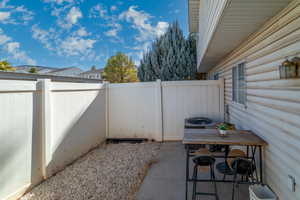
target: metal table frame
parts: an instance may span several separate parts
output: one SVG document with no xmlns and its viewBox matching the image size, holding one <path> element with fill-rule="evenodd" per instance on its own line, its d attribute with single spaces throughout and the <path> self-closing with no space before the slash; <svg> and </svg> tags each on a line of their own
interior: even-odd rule
<svg viewBox="0 0 300 200">
<path fill-rule="evenodd" d="M 250 159 L 256 167 L 255 174 L 256 172 L 256 181 L 239 181 L 239 184 L 263 184 L 263 178 L 262 159 L 262 145 L 232 145 L 235 146 L 246 146 L 247 148 L 247 157 L 244 158 Z M 192 154 L 192 152 L 196 150 L 190 148 L 190 146 L 194 145 L 195 144 L 185 144 L 186 148 L 186 188 L 185 199 L 188 200 L 188 186 L 189 182 L 197 181 L 198 182 L 229 182 L 233 183 L 235 181 L 231 180 L 219 180 L 217 179 L 213 181 L 214 180 L 208 179 L 199 179 L 195 180 L 192 178 L 190 178 L 190 159 L 196 155 Z M 258 147 L 259 153 L 259 176 L 258 178 L 257 171 L 257 163 L 255 158 L 255 154 Z M 227 156 L 225 152 L 223 156 L 214 156 L 212 157 L 219 158 L 225 158 L 223 159 L 229 158 L 233 158 L 235 157 Z M 249 156 L 249 153 L 251 153 L 251 156 Z M 251 150 L 251 152 L 248 151 Z"/>
</svg>

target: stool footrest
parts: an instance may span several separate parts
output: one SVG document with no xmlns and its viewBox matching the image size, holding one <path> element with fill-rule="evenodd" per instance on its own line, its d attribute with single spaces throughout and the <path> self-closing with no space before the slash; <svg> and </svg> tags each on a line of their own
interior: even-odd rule
<svg viewBox="0 0 300 200">
<path fill-rule="evenodd" d="M 196 192 L 196 195 L 202 195 L 213 196 L 217 196 L 217 194 L 215 193 L 210 193 L 200 192 Z"/>
</svg>

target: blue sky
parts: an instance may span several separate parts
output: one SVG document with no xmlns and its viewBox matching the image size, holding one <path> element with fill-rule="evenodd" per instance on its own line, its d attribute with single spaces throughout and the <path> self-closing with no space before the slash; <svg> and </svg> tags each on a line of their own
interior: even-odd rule
<svg viewBox="0 0 300 200">
<path fill-rule="evenodd" d="M 107 59 L 119 51 L 123 52 L 131 56 L 136 63 L 140 60 L 143 51 L 150 45 L 154 38 L 164 33 L 170 23 L 177 19 L 186 36 L 188 30 L 187 15 L 187 0 L 162 0 L 158 1 L 154 0 L 0 0 L 0 60 L 6 59 L 14 65 L 29 64 L 54 67 L 63 67 L 76 66 L 86 70 L 95 65 L 99 68 L 104 67 Z"/>
</svg>

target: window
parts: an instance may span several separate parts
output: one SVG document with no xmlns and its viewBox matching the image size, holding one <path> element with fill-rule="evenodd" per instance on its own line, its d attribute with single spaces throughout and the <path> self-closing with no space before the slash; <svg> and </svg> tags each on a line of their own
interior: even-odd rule
<svg viewBox="0 0 300 200">
<path fill-rule="evenodd" d="M 232 101 L 238 103 L 245 105 L 246 103 L 246 90 L 245 71 L 245 63 L 242 63 L 232 69 Z"/>
<path fill-rule="evenodd" d="M 219 80 L 219 73 L 217 71 L 215 74 L 214 72 L 214 76 L 213 80 Z"/>
</svg>

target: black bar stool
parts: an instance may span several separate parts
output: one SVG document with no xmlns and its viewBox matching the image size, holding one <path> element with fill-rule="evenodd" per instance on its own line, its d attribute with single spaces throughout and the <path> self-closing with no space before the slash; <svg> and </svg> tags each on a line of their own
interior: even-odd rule
<svg viewBox="0 0 300 200">
<path fill-rule="evenodd" d="M 193 187 L 192 200 L 196 200 L 196 196 L 199 195 L 204 195 L 215 196 L 216 200 L 220 200 L 219 199 L 217 191 L 217 187 L 215 179 L 214 166 L 215 162 L 215 158 L 214 158 L 210 156 L 200 156 L 193 158 L 194 165 L 193 176 Z M 210 169 L 210 177 L 214 184 L 215 193 L 213 193 L 197 192 L 196 188 L 197 186 L 198 168 L 200 167 L 209 167 Z"/>
<path fill-rule="evenodd" d="M 238 175 L 243 176 L 241 177 L 245 176 L 247 180 L 250 178 L 251 178 L 253 182 L 254 180 L 253 174 L 256 169 L 256 166 L 249 160 L 242 158 L 236 158 L 232 163 L 232 169 L 234 173 L 232 193 L 232 200 L 234 200 L 235 194 L 235 187 L 237 187 L 238 192 L 238 196 L 239 194 L 239 186 Z M 239 200 L 239 196 L 238 197 Z"/>
<path fill-rule="evenodd" d="M 236 159 L 233 157 L 239 158 L 246 157 L 246 155 L 242 150 L 238 149 L 233 149 L 225 155 L 225 161 L 223 162 L 221 162 L 216 165 L 216 169 L 217 169 L 219 173 L 223 174 L 223 180 L 225 180 L 227 175 L 234 175 L 234 172 L 231 167 L 232 162 Z M 228 156 L 232 158 L 227 158 Z"/>
</svg>

